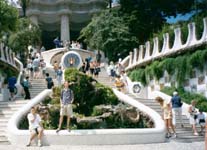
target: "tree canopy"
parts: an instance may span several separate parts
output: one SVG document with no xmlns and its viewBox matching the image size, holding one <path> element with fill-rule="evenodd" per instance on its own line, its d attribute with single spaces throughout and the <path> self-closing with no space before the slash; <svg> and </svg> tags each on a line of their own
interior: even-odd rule
<svg viewBox="0 0 207 150">
<path fill-rule="evenodd" d="M 120 7 L 118 7 L 103 11 L 103 12 L 93 18 L 91 22 L 81 32 L 80 38 L 84 40 L 88 44 L 90 48 L 102 50 L 108 55 L 109 59 L 117 59 L 117 55 L 122 57 L 128 54 L 129 51 L 138 46 L 138 44 L 142 44 L 146 41 L 155 33 L 159 31 L 166 22 L 166 17 L 172 16 L 176 16 L 178 14 L 182 14 L 189 13 L 196 10 L 202 11 L 206 9 L 207 3 L 205 0 L 169 0 L 165 1 L 161 0 L 120 0 Z"/>
<path fill-rule="evenodd" d="M 85 38 L 85 42 L 92 48 L 98 49 L 103 51 L 107 54 L 110 59 L 116 59 L 116 58 L 121 56 L 125 56 L 128 54 L 127 50 L 132 48 L 136 46 L 138 43 L 138 39 L 129 32 L 129 28 L 128 27 L 125 23 L 123 19 L 124 18 L 119 17 L 118 12 L 116 11 L 111 11 L 107 10 L 105 11 L 104 11 L 99 15 L 93 18 L 89 25 L 81 31 L 81 35 L 80 38 Z"/>
<path fill-rule="evenodd" d="M 8 43 L 12 50 L 21 54 L 22 54 L 23 57 L 25 56 L 24 54 L 26 53 L 26 56 L 28 56 L 28 46 L 33 45 L 38 45 L 40 42 L 41 32 L 39 28 L 39 27 L 32 23 L 29 19 L 25 18 L 22 18 L 18 20 L 18 25 L 17 27 L 18 31 L 14 33 L 11 34 L 9 38 L 9 43 Z M 21 60 L 25 63 L 26 60 L 25 59 L 27 58 L 21 58 L 24 60 Z"/>
<path fill-rule="evenodd" d="M 17 9 L 12 6 L 9 5 L 6 0 L 0 0 L 0 37 L 2 37 L 2 33 L 3 34 L 10 31 L 15 31 L 17 26 L 18 14 L 18 13 Z"/>
</svg>

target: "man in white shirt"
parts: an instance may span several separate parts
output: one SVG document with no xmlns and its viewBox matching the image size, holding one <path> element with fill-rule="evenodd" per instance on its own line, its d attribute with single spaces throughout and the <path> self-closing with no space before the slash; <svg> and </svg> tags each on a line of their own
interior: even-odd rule
<svg viewBox="0 0 207 150">
<path fill-rule="evenodd" d="M 29 114 L 28 113 L 27 117 L 29 124 L 29 129 L 31 134 L 29 144 L 28 142 L 27 146 L 30 146 L 33 139 L 37 136 L 38 138 L 38 146 L 40 147 L 42 146 L 41 141 L 41 140 L 43 133 L 43 128 L 41 124 L 41 116 L 40 118 L 39 114 L 37 114 L 35 109 L 36 108 L 32 107 Z"/>
</svg>

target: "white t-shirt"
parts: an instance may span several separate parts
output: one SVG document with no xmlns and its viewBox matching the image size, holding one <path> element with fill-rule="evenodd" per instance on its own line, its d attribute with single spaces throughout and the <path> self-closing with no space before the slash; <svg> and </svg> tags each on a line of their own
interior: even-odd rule
<svg viewBox="0 0 207 150">
<path fill-rule="evenodd" d="M 29 113 L 27 116 L 29 123 L 29 129 L 34 129 L 40 127 L 41 117 L 40 118 L 39 114 L 37 114 L 34 116 L 33 114 Z M 34 122 L 31 121 L 35 118 Z"/>
</svg>

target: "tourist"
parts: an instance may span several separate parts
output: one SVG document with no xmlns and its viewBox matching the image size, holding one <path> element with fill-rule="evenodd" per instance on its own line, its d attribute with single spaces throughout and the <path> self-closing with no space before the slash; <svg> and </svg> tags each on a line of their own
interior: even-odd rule
<svg viewBox="0 0 207 150">
<path fill-rule="evenodd" d="M 115 79 L 115 82 L 114 83 L 117 89 L 118 90 L 122 92 L 124 91 L 124 85 L 123 81 L 122 81 L 120 76 L 118 74 Z"/>
<path fill-rule="evenodd" d="M 58 86 L 61 86 L 62 84 L 62 78 L 63 72 L 60 66 L 59 69 L 57 71 L 57 76 Z"/>
<path fill-rule="evenodd" d="M 86 65 L 84 61 L 83 63 L 79 70 L 80 71 L 84 73 L 86 73 Z"/>
<path fill-rule="evenodd" d="M 122 71 L 126 71 L 125 70 L 124 66 L 120 63 L 118 63 L 116 67 L 117 69 L 116 70 L 116 74 L 119 75 L 120 75 Z"/>
<path fill-rule="evenodd" d="M 10 77 L 9 76 L 8 83 L 8 87 L 10 94 L 10 98 L 8 98 L 12 101 L 14 101 L 15 97 L 14 94 L 15 96 L 15 89 L 16 89 L 15 85 L 17 81 L 16 77 L 14 76 Z"/>
<path fill-rule="evenodd" d="M 205 124 L 206 120 L 205 121 L 205 116 L 202 110 L 199 110 L 199 112 L 197 116 L 197 119 L 199 124 L 201 128 L 200 134 L 203 135 L 204 135 Z"/>
<path fill-rule="evenodd" d="M 90 64 L 90 74 L 93 78 L 94 75 L 94 72 L 95 66 L 93 61 L 91 61 Z"/>
<path fill-rule="evenodd" d="M 52 77 L 49 76 L 49 73 L 46 73 L 46 79 L 45 79 L 47 83 L 47 87 L 48 89 L 52 89 L 53 85 L 54 87 L 54 81 L 53 83 Z"/>
<path fill-rule="evenodd" d="M 109 67 L 108 66 L 108 71 L 107 71 L 110 77 L 110 80 L 113 81 L 115 76 L 116 76 L 116 71 L 115 66 L 113 62 L 114 61 L 111 61 Z"/>
<path fill-rule="evenodd" d="M 183 102 L 182 104 L 181 99 L 177 92 L 175 92 L 177 91 L 173 92 L 173 97 L 171 99 L 172 106 L 173 120 L 173 125 L 176 126 L 176 116 L 177 114 L 180 121 L 181 125 L 181 127 L 184 127 L 182 120 L 182 106 Z"/>
<path fill-rule="evenodd" d="M 41 58 L 40 62 L 41 74 L 42 78 L 45 78 L 46 72 L 46 64 L 43 58 L 42 60 Z"/>
<path fill-rule="evenodd" d="M 88 59 L 88 58 L 85 59 L 86 65 L 85 70 L 87 75 L 89 75 L 90 63 Z"/>
<path fill-rule="evenodd" d="M 165 100 L 160 97 L 156 97 L 156 99 L 155 100 L 160 104 L 161 108 L 163 111 L 163 120 L 164 120 L 167 131 L 166 137 L 168 138 L 172 136 L 171 135 L 170 128 L 173 132 L 173 137 L 176 138 L 176 134 L 174 126 L 172 122 L 172 117 L 173 113 L 172 115 L 172 110 L 170 102 L 166 102 Z"/>
<path fill-rule="evenodd" d="M 42 46 L 40 50 L 42 51 L 40 52 L 44 52 L 46 50 L 44 46 Z"/>
<path fill-rule="evenodd" d="M 39 73 L 40 59 L 37 57 L 36 57 L 33 62 L 34 72 L 34 79 L 40 78 L 39 77 Z"/>
<path fill-rule="evenodd" d="M 197 111 L 195 107 L 196 103 L 196 102 L 197 101 L 193 100 L 192 99 L 191 104 L 189 107 L 188 111 L 190 114 L 189 120 L 190 124 L 191 125 L 193 130 L 193 134 L 196 136 L 198 136 L 198 133 L 196 127 L 196 121 L 198 112 Z"/>
<path fill-rule="evenodd" d="M 125 72 L 126 71 L 121 71 L 121 79 L 124 84 L 125 89 L 124 90 L 126 93 L 128 90 L 128 85 L 127 76 Z"/>
<path fill-rule="evenodd" d="M 99 75 L 100 70 L 101 71 L 99 63 L 95 62 L 94 63 L 94 75 L 97 79 Z"/>
<path fill-rule="evenodd" d="M 42 140 L 43 132 L 43 128 L 41 122 L 41 116 L 40 118 L 39 114 L 37 114 L 35 109 L 36 108 L 32 107 L 29 114 L 28 113 L 27 118 L 29 123 L 29 127 L 30 133 L 31 133 L 29 143 L 25 146 L 31 146 L 32 141 L 33 141 L 36 136 L 38 137 L 38 146 L 41 147 L 42 145 L 41 138 Z"/>
<path fill-rule="evenodd" d="M 70 117 L 72 116 L 73 112 L 72 108 L 72 104 L 74 100 L 74 96 L 73 92 L 69 87 L 70 83 L 67 81 L 65 81 L 64 86 L 64 90 L 63 88 L 61 92 L 60 105 L 61 107 L 60 112 L 59 125 L 57 131 L 56 129 L 57 134 L 61 129 L 62 124 L 63 120 L 63 117 L 66 116 L 67 116 L 67 128 L 70 133 Z"/>
<path fill-rule="evenodd" d="M 59 69 L 59 66 L 57 62 L 58 61 L 54 61 L 53 68 L 55 72 L 55 76 L 56 78 L 58 67 Z"/>
<path fill-rule="evenodd" d="M 32 60 L 28 60 L 27 68 L 28 72 L 30 78 L 33 79 L 34 73 L 34 69 Z"/>
<path fill-rule="evenodd" d="M 102 56 L 99 50 L 98 49 L 98 53 L 96 55 L 96 60 L 99 65 L 100 65 L 101 61 L 101 58 Z"/>
<path fill-rule="evenodd" d="M 29 88 L 31 87 L 31 84 L 29 80 L 29 79 L 28 75 L 24 80 L 23 82 L 23 86 L 25 94 L 25 100 L 30 99 L 31 99 L 30 94 Z"/>
</svg>

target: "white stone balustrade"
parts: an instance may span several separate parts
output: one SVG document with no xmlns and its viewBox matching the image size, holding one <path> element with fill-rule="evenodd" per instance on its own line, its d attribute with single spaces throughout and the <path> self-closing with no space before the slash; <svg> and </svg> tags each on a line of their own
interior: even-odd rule
<svg viewBox="0 0 207 150">
<path fill-rule="evenodd" d="M 150 59 L 150 50 L 151 46 L 150 48 L 150 42 L 148 40 L 145 44 L 145 53 L 144 60 L 146 60 Z"/>
<path fill-rule="evenodd" d="M 153 49 L 152 56 L 157 57 L 155 56 L 159 55 L 159 41 L 158 37 L 155 37 L 153 40 Z"/>
<path fill-rule="evenodd" d="M 137 61 L 137 48 L 134 48 L 134 54 L 133 63 L 134 65 Z"/>
<path fill-rule="evenodd" d="M 151 49 L 149 41 L 147 43 L 146 41 L 145 48 L 146 46 L 145 52 L 143 45 L 140 45 L 139 47 L 139 51 L 130 52 L 130 54 L 128 58 L 129 60 L 128 66 L 124 66 L 126 67 L 126 70 L 132 69 L 134 67 L 144 65 L 151 61 L 165 56 L 169 56 L 179 51 L 191 49 L 193 47 L 202 45 L 207 43 L 207 18 L 204 18 L 203 21 L 203 30 L 202 37 L 199 39 L 196 38 L 196 24 L 193 22 L 188 24 L 188 36 L 186 40 L 186 42 L 184 41 L 182 41 L 181 36 L 182 35 L 181 28 L 179 27 L 175 29 L 174 30 L 174 40 L 173 44 L 172 48 L 169 47 L 170 40 L 173 40 L 173 39 L 169 39 L 169 34 L 167 33 L 163 34 L 163 45 L 160 45 L 161 49 L 160 51 L 159 48 L 159 40 L 156 36 L 153 40 L 153 47 L 152 54 L 150 54 L 151 50 L 150 52 Z M 184 44 L 183 44 L 184 42 L 186 43 Z M 138 55 L 138 60 L 137 58 Z"/>
</svg>

